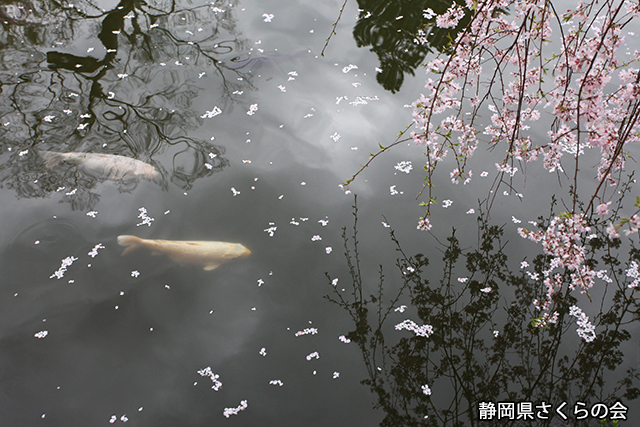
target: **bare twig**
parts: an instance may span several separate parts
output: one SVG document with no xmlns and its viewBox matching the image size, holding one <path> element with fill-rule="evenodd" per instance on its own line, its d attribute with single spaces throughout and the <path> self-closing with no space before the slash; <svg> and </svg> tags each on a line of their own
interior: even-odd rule
<svg viewBox="0 0 640 427">
<path fill-rule="evenodd" d="M 322 50 L 320 55 L 324 58 L 324 52 L 327 47 L 332 36 L 337 34 L 335 31 L 337 25 L 341 18 L 343 12 L 348 0 L 345 0 L 340 10 L 337 20 L 333 24 L 331 32 L 329 36 L 326 40 L 325 44 Z"/>
</svg>

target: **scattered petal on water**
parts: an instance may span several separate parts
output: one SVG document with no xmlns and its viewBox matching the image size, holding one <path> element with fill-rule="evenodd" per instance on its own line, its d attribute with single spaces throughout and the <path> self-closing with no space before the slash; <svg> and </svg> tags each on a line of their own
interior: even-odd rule
<svg viewBox="0 0 640 427">
<path fill-rule="evenodd" d="M 52 278 L 56 277 L 57 279 L 61 279 L 64 275 L 67 270 L 68 267 L 73 264 L 73 262 L 77 260 L 78 258 L 71 256 L 69 256 L 61 261 L 61 267 L 50 276 L 50 278 Z"/>
<path fill-rule="evenodd" d="M 342 71 L 344 72 L 342 73 L 347 73 L 351 70 L 354 69 L 358 69 L 358 67 L 357 66 L 353 64 L 349 64 L 348 66 L 343 67 Z"/>
<path fill-rule="evenodd" d="M 154 218 L 148 216 L 146 208 L 142 207 L 138 209 L 140 213 L 137 217 L 142 219 L 143 220 L 139 223 L 135 225 L 137 226 L 146 225 L 151 227 L 151 224 L 154 220 Z"/>
<path fill-rule="evenodd" d="M 318 330 L 315 328 L 304 328 L 306 329 L 296 332 L 295 335 L 296 337 L 309 334 L 314 335 L 318 333 Z"/>
<path fill-rule="evenodd" d="M 258 104 L 253 104 L 251 105 L 250 105 L 249 109 L 246 114 L 249 115 L 254 115 L 257 110 L 258 110 Z"/>
<path fill-rule="evenodd" d="M 395 167 L 398 171 L 403 172 L 409 174 L 413 167 L 411 161 L 402 161 L 398 163 Z"/>
<path fill-rule="evenodd" d="M 98 251 L 99 249 L 103 249 L 106 247 L 101 243 L 99 243 L 87 254 L 93 258 L 97 256 L 98 255 Z"/>
<path fill-rule="evenodd" d="M 208 367 L 201 370 L 197 371 L 197 373 L 204 377 L 209 377 L 213 383 L 212 388 L 216 391 L 217 391 L 222 387 L 222 383 L 217 379 L 219 379 L 219 375 L 212 372 L 211 367 Z M 138 409 L 141 410 L 142 408 Z"/>
<path fill-rule="evenodd" d="M 268 233 L 270 237 L 273 237 L 277 228 L 278 227 L 274 225 L 276 224 L 271 222 L 269 223 L 270 227 L 269 228 L 262 230 Z"/>
<path fill-rule="evenodd" d="M 366 96 L 356 96 L 355 100 L 348 103 L 353 106 L 364 105 L 365 105 L 369 103 L 369 101 L 375 101 L 379 100 L 378 96 L 372 96 L 374 97 Z"/>
<path fill-rule="evenodd" d="M 428 337 L 433 333 L 433 327 L 430 325 L 426 325 L 420 326 L 408 319 L 394 326 L 396 330 L 401 330 L 405 329 L 414 332 L 417 336 Z"/>
<path fill-rule="evenodd" d="M 212 118 L 222 113 L 222 111 L 219 107 L 215 106 L 214 107 L 211 111 L 206 111 L 204 115 L 200 116 L 202 118 Z"/>
<path fill-rule="evenodd" d="M 225 408 L 223 412 L 223 415 L 227 418 L 229 418 L 231 414 L 232 415 L 236 415 L 241 411 L 245 410 L 248 407 L 247 400 L 242 400 L 239 406 L 235 408 Z"/>
</svg>

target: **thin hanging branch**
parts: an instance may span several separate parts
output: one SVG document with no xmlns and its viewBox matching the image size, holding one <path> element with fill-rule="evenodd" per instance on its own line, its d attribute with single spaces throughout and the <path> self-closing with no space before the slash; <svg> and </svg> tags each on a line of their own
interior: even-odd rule
<svg viewBox="0 0 640 427">
<path fill-rule="evenodd" d="M 329 36 L 326 40 L 325 44 L 321 52 L 321 56 L 324 57 L 324 52 L 327 47 L 332 36 L 337 34 L 335 30 L 337 25 L 341 18 L 343 12 L 348 0 L 345 0 L 340 10 L 337 20 L 333 24 L 331 32 Z"/>
</svg>

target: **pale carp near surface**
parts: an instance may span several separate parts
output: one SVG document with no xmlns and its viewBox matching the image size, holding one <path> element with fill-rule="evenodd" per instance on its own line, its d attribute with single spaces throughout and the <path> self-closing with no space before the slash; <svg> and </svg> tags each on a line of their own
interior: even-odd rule
<svg viewBox="0 0 640 427">
<path fill-rule="evenodd" d="M 63 162 L 66 162 L 82 166 L 87 172 L 92 173 L 104 178 L 114 179 L 118 180 L 130 177 L 142 177 L 150 180 L 159 176 L 158 171 L 151 165 L 136 159 L 118 155 L 93 153 L 71 152 L 64 153 L 48 151 L 39 151 L 45 162 L 45 167 L 52 168 Z"/>
<path fill-rule="evenodd" d="M 153 254 L 165 254 L 175 261 L 181 264 L 197 264 L 204 265 L 204 270 L 210 271 L 218 267 L 222 264 L 233 259 L 247 257 L 252 252 L 242 245 L 237 243 L 233 243 L 212 241 L 179 241 L 144 239 L 129 235 L 119 235 L 117 239 L 118 244 L 127 248 L 122 252 L 122 256 L 138 248 L 144 248 L 152 251 Z"/>
</svg>

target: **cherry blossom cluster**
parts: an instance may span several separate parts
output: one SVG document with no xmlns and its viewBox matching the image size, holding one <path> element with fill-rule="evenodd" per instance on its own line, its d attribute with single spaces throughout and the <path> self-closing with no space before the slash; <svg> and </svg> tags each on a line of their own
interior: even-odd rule
<svg viewBox="0 0 640 427">
<path fill-rule="evenodd" d="M 456 27 L 465 12 L 472 14 L 470 25 L 458 34 L 447 53 L 427 63 L 428 78 L 425 92 L 412 104 L 414 128 L 411 137 L 415 143 L 424 146 L 426 156 L 427 186 L 431 199 L 432 177 L 438 163 L 450 153 L 456 164 L 450 175 L 453 184 L 472 180 L 472 172 L 467 163 L 482 139 L 492 147 L 505 147 L 496 151 L 503 154 L 497 165 L 500 184 L 505 174 L 515 174 L 514 162 L 524 163 L 542 159 L 544 168 L 551 172 L 567 170 L 562 163 L 563 156 L 569 155 L 577 166 L 577 158 L 589 148 L 600 149 L 600 159 L 595 177 L 600 184 L 595 192 L 606 191 L 602 183 L 615 185 L 624 166 L 626 147 L 640 138 L 640 89 L 638 69 L 632 67 L 640 57 L 637 51 L 623 58 L 620 48 L 624 46 L 623 29 L 640 14 L 638 4 L 627 0 L 596 2 L 578 2 L 575 7 L 560 15 L 550 0 L 467 0 L 464 7 L 455 3 L 443 14 L 436 17 L 435 25 L 441 28 Z M 546 140 L 533 140 L 528 131 L 542 116 L 542 111 L 555 120 Z M 488 108 L 490 123 L 480 123 Z M 418 228 L 426 229 L 423 219 Z"/>
<path fill-rule="evenodd" d="M 596 337 L 595 330 L 594 326 L 590 323 L 588 318 L 584 312 L 578 307 L 574 305 L 570 309 L 570 315 L 577 318 L 577 323 L 579 327 L 577 330 L 578 335 L 586 341 L 589 342 L 593 341 Z"/>
<path fill-rule="evenodd" d="M 598 275 L 602 278 L 606 276 L 603 272 L 596 272 L 584 263 L 586 250 L 582 243 L 585 236 L 591 229 L 582 215 L 564 213 L 553 219 L 546 231 L 530 231 L 523 228 L 518 228 L 519 234 L 523 237 L 542 244 L 544 252 L 552 257 L 547 270 L 543 271 L 544 278 L 543 282 L 546 289 L 546 299 L 543 303 L 537 300 L 533 302 L 538 310 L 547 311 L 553 306 L 553 295 L 562 291 L 565 282 L 564 275 L 560 273 L 551 274 L 559 267 L 571 272 L 568 286 L 570 290 L 579 289 L 581 293 L 586 293 L 593 287 L 595 279 Z M 537 322 L 537 326 L 545 326 L 549 323 L 554 323 L 558 313 L 549 314 L 545 313 L 539 322 Z"/>
<path fill-rule="evenodd" d="M 640 277 L 639 266 L 635 261 L 631 261 L 629 267 L 625 272 L 627 277 L 629 277 L 633 279 L 633 280 L 628 286 L 628 288 L 637 289 L 639 284 L 640 284 Z"/>
<path fill-rule="evenodd" d="M 608 215 L 612 197 L 609 187 L 618 185 L 629 147 L 640 139 L 640 75 L 637 65 L 640 59 L 639 51 L 625 51 L 624 29 L 632 27 L 640 12 L 640 3 L 628 0 L 580 1 L 563 13 L 549 0 L 465 0 L 465 5 L 455 3 L 443 14 L 435 18 L 435 26 L 442 28 L 455 28 L 466 13 L 471 15 L 470 24 L 460 31 L 447 52 L 428 63 L 425 91 L 413 104 L 413 141 L 424 148 L 426 159 L 426 185 L 429 200 L 433 200 L 433 175 L 439 162 L 447 157 L 455 163 L 448 175 L 452 183 L 468 183 L 474 177 L 469 163 L 480 143 L 486 143 L 499 157 L 495 163 L 498 174 L 492 193 L 498 195 L 497 186 L 505 183 L 512 192 L 511 178 L 528 163 L 541 160 L 543 168 L 571 180 L 570 211 L 554 218 L 546 230 L 530 231 L 520 227 L 519 234 L 540 244 L 551 260 L 542 275 L 547 297 L 533 303 L 542 314 L 533 323 L 542 326 L 557 322 L 559 316 L 554 306 L 553 296 L 568 289 L 588 293 L 596 278 L 608 278 L 604 272 L 593 271 L 585 262 L 584 240 L 588 238 L 587 212 Z M 599 156 L 593 176 L 596 186 L 578 185 L 579 160 L 589 151 Z M 575 306 L 571 314 L 578 318 L 579 334 L 588 342 L 596 335 L 586 316 Z M 640 214 L 624 220 L 626 235 L 640 231 Z M 538 120 L 551 124 L 545 138 L 534 137 L 531 128 Z M 430 202 L 421 204 L 428 210 L 419 220 L 417 229 L 430 230 Z M 620 225 L 610 223 L 606 230 L 610 238 L 618 238 Z M 581 195 L 589 200 L 582 214 L 579 210 Z M 635 280 L 636 269 L 632 263 L 626 273 Z M 433 13 L 428 9 L 424 16 L 433 19 Z"/>
</svg>

